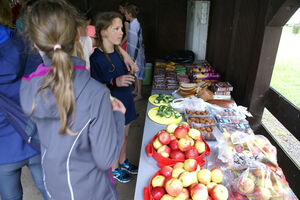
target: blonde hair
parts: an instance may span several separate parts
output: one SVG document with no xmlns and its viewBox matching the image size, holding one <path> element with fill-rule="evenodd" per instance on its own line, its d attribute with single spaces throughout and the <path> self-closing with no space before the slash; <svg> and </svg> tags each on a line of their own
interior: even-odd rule
<svg viewBox="0 0 300 200">
<path fill-rule="evenodd" d="M 0 24 L 10 28 L 12 27 L 12 15 L 8 0 L 0 0 Z"/>
<path fill-rule="evenodd" d="M 77 17 L 77 11 L 71 6 L 63 0 L 39 0 L 32 6 L 32 10 L 25 17 L 25 33 L 29 38 L 41 51 L 45 52 L 46 56 L 51 59 L 52 63 L 51 69 L 46 75 L 43 80 L 42 86 L 38 90 L 36 95 L 44 89 L 49 88 L 52 92 L 56 100 L 57 107 L 59 112 L 61 127 L 58 134 L 62 134 L 66 133 L 70 135 L 76 135 L 69 128 L 68 118 L 72 113 L 72 120 L 71 124 L 74 122 L 76 109 L 75 99 L 73 89 L 73 84 L 74 74 L 73 65 L 71 60 L 71 56 L 73 52 L 75 40 L 77 32 L 77 25 L 75 20 Z M 33 112 L 35 106 L 33 102 Z M 62 48 L 53 48 L 58 46 Z"/>
</svg>

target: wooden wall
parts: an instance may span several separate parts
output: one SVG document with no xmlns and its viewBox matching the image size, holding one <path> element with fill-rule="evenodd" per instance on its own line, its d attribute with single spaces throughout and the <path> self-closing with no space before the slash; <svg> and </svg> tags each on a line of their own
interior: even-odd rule
<svg viewBox="0 0 300 200">
<path fill-rule="evenodd" d="M 265 28 L 268 22 L 281 5 L 284 0 L 227 0 L 225 4 L 223 0 L 211 0 L 211 12 L 207 48 L 207 60 L 221 73 L 221 77 L 234 85 L 233 96 L 238 103 L 249 107 L 257 70 Z"/>
<path fill-rule="evenodd" d="M 140 9 L 140 13 L 138 17 L 142 27 L 143 31 L 144 42 L 145 48 L 145 52 L 147 61 L 152 61 L 158 58 L 162 58 L 169 53 L 175 50 L 183 50 L 185 47 L 186 13 L 187 5 L 187 0 L 176 0 L 176 4 L 173 0 L 134 0 L 130 2 L 136 3 Z M 92 15 L 96 15 L 96 13 L 104 11 L 118 11 L 120 0 L 112 0 L 108 1 L 102 0 L 81 0 L 83 1 L 70 0 L 70 2 L 78 8 L 83 11 L 89 8 L 91 8 Z"/>
</svg>

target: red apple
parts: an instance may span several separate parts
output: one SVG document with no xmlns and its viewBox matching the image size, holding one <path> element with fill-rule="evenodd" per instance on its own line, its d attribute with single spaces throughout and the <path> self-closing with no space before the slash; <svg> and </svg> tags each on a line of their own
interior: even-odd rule
<svg viewBox="0 0 300 200">
<path fill-rule="evenodd" d="M 269 189 L 268 188 L 260 187 L 255 187 L 254 192 L 254 196 L 256 199 L 263 200 L 269 200 L 271 196 L 271 193 Z"/>
<path fill-rule="evenodd" d="M 158 139 L 160 143 L 164 145 L 168 145 L 170 143 L 171 139 L 170 134 L 166 132 L 162 132 L 158 135 Z"/>
<path fill-rule="evenodd" d="M 173 168 L 170 166 L 165 166 L 161 168 L 160 173 L 162 175 L 167 178 L 168 177 L 172 175 Z"/>
<path fill-rule="evenodd" d="M 229 193 L 226 187 L 220 184 L 219 184 L 215 186 L 212 190 L 210 194 L 213 199 L 216 200 L 227 200 L 229 196 Z"/>
<path fill-rule="evenodd" d="M 170 134 L 170 136 L 171 142 L 173 140 L 177 140 L 177 139 L 174 134 Z"/>
<path fill-rule="evenodd" d="M 182 168 L 183 170 L 184 166 L 184 163 L 182 162 L 177 162 L 173 167 L 173 169 L 178 168 Z"/>
<path fill-rule="evenodd" d="M 217 184 L 213 182 L 211 182 L 206 185 L 206 186 L 208 190 L 209 195 L 210 194 L 212 190 Z"/>
<path fill-rule="evenodd" d="M 213 200 L 209 195 L 207 199 L 208 200 Z"/>
<path fill-rule="evenodd" d="M 167 132 L 169 132 L 171 134 L 173 134 L 175 130 L 178 126 L 175 124 L 169 124 L 169 126 L 168 124 L 166 128 Z"/>
<path fill-rule="evenodd" d="M 244 149 L 245 148 L 241 145 L 236 145 L 235 148 L 235 150 L 237 153 L 241 153 Z"/>
<path fill-rule="evenodd" d="M 193 158 L 194 159 L 198 157 L 199 155 L 198 151 L 195 147 L 191 147 L 190 149 L 185 152 L 185 157 L 188 158 Z"/>
<path fill-rule="evenodd" d="M 166 194 L 159 200 L 174 200 L 174 197 L 170 196 L 172 195 Z"/>
<path fill-rule="evenodd" d="M 176 138 L 180 139 L 181 138 L 185 138 L 188 132 L 188 130 L 186 128 L 178 126 L 175 130 L 174 133 L 174 134 L 176 137 Z"/>
<path fill-rule="evenodd" d="M 192 139 L 196 140 L 200 139 L 201 135 L 200 131 L 196 129 L 193 128 L 189 129 L 188 134 L 188 137 L 189 135 Z"/>
<path fill-rule="evenodd" d="M 265 170 L 263 169 L 255 169 L 254 168 L 253 173 L 256 177 L 261 178 L 266 177 L 266 175 L 267 175 Z"/>
<path fill-rule="evenodd" d="M 179 180 L 175 178 L 168 178 L 166 181 L 165 185 L 165 189 L 169 195 L 173 196 L 174 197 L 178 195 L 182 192 L 183 188 L 183 186 L 180 180 Z"/>
<path fill-rule="evenodd" d="M 153 146 L 156 150 L 160 148 L 162 145 L 159 141 L 158 138 L 156 138 L 153 143 Z"/>
<path fill-rule="evenodd" d="M 195 142 L 196 141 L 187 135 L 186 137 L 190 142 L 192 147 L 193 145 L 194 147 Z"/>
<path fill-rule="evenodd" d="M 210 170 L 203 168 L 201 169 L 199 170 L 201 171 L 198 171 L 197 175 L 199 183 L 206 185 L 210 183 L 211 181 L 211 174 Z"/>
<path fill-rule="evenodd" d="M 169 148 L 170 147 L 172 151 L 180 149 L 178 147 L 178 140 L 176 139 L 172 140 L 171 141 L 169 144 Z"/>
<path fill-rule="evenodd" d="M 154 200 L 160 200 L 165 193 L 165 191 L 163 187 L 154 187 L 151 192 L 151 194 Z"/>
<path fill-rule="evenodd" d="M 198 165 L 197 161 L 194 159 L 187 159 L 186 161 L 185 159 L 184 165 L 184 169 L 187 171 L 191 172 L 196 170 Z"/>
<path fill-rule="evenodd" d="M 170 155 L 171 150 L 170 147 L 169 147 L 165 145 L 161 146 L 157 151 L 157 153 L 164 157 L 168 158 Z"/>
<path fill-rule="evenodd" d="M 188 187 L 193 184 L 196 183 L 198 183 L 197 176 L 196 172 L 191 172 L 185 171 L 183 172 L 182 172 L 178 178 L 182 183 L 183 185 L 183 187 Z"/>
<path fill-rule="evenodd" d="M 191 188 L 191 196 L 193 200 L 207 200 L 208 196 L 208 192 L 206 186 L 202 184 L 199 184 L 199 183 L 195 185 Z"/>
<path fill-rule="evenodd" d="M 170 156 L 171 159 L 177 159 L 184 160 L 185 158 L 185 154 L 179 150 L 174 150 L 176 151 L 171 151 Z"/>
<path fill-rule="evenodd" d="M 177 196 L 176 197 L 176 198 L 181 199 L 188 200 L 189 198 L 189 191 L 185 188 L 183 188 L 182 192 Z"/>
<path fill-rule="evenodd" d="M 177 126 L 183 127 L 187 129 L 187 131 L 189 131 L 190 127 L 188 123 L 186 122 L 182 122 Z"/>
<path fill-rule="evenodd" d="M 204 142 L 201 140 L 199 140 L 195 142 L 195 147 L 200 155 L 201 154 L 204 152 L 205 152 L 206 147 Z"/>
<path fill-rule="evenodd" d="M 163 132 L 167 132 L 167 131 L 163 129 L 159 131 L 158 130 L 157 135 L 158 135 Z"/>
<path fill-rule="evenodd" d="M 243 177 L 238 181 L 237 186 L 237 187 L 239 191 L 240 192 L 244 194 L 248 194 L 253 192 L 255 185 L 254 181 L 251 179 L 247 177 Z"/>
<path fill-rule="evenodd" d="M 191 148 L 191 141 L 190 143 L 189 139 L 185 138 L 181 138 L 180 140 L 179 138 L 178 144 L 178 148 L 182 151 L 184 152 Z"/>
<path fill-rule="evenodd" d="M 161 175 L 159 175 L 155 176 L 152 180 L 151 185 L 152 183 L 152 187 L 162 187 L 163 186 L 165 181 L 165 177 Z"/>
<path fill-rule="evenodd" d="M 211 180 L 216 183 L 217 183 L 217 184 L 222 182 L 223 178 L 223 173 L 221 169 L 217 168 L 213 168 L 211 171 Z"/>
<path fill-rule="evenodd" d="M 235 200 L 246 200 L 247 199 L 246 196 L 243 195 L 237 192 L 234 192 L 236 193 L 232 193 L 234 194 L 230 196 L 230 199 Z"/>
<path fill-rule="evenodd" d="M 179 177 L 181 173 L 185 172 L 186 171 L 182 168 L 173 168 L 172 175 L 173 178 L 178 178 Z"/>
</svg>

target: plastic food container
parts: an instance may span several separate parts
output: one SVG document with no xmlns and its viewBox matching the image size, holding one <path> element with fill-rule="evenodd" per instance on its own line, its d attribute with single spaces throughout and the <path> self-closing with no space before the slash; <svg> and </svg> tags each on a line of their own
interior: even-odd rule
<svg viewBox="0 0 300 200">
<path fill-rule="evenodd" d="M 253 130 L 251 128 L 249 124 L 246 120 L 244 120 L 237 123 L 220 123 L 218 124 L 221 131 L 231 133 L 238 131 L 243 132 L 249 134 L 253 134 Z"/>
</svg>

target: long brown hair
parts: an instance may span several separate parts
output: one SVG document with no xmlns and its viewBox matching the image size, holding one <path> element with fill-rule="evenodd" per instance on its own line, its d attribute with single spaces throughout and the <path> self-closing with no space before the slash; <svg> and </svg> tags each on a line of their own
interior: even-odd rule
<svg viewBox="0 0 300 200">
<path fill-rule="evenodd" d="M 52 92 L 56 100 L 57 107 L 59 112 L 61 127 L 59 131 L 59 134 L 67 133 L 71 135 L 75 135 L 69 128 L 68 118 L 72 113 L 72 120 L 71 125 L 74 121 L 76 108 L 73 87 L 74 72 L 71 57 L 73 51 L 77 30 L 77 24 L 75 20 L 78 16 L 77 11 L 71 6 L 63 0 L 39 0 L 32 6 L 32 10 L 25 17 L 25 33 L 33 43 L 51 59 L 52 65 L 50 70 L 44 78 L 41 86 L 38 90 L 36 95 L 44 89 L 49 88 Z M 35 106 L 33 102 L 33 112 Z"/>
<path fill-rule="evenodd" d="M 122 20 L 122 15 L 116 12 L 105 12 L 98 14 L 96 18 L 95 28 L 96 30 L 96 37 L 97 45 L 103 52 L 108 61 L 111 63 L 113 68 L 112 71 L 116 68 L 115 67 L 112 63 L 112 62 L 107 53 L 103 45 L 103 39 L 101 33 L 102 30 L 107 30 L 112 24 L 114 19 L 118 18 Z M 116 51 L 120 56 L 122 58 L 121 54 L 118 49 L 118 46 L 114 44 L 114 48 Z"/>
</svg>

